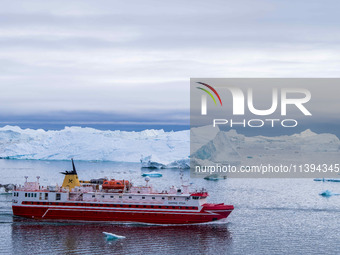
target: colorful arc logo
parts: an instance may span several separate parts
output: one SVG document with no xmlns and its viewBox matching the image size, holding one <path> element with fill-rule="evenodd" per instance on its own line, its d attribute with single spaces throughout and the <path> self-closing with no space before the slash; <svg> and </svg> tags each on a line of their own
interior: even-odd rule
<svg viewBox="0 0 340 255">
<path fill-rule="evenodd" d="M 207 87 L 208 88 L 216 95 L 219 100 L 219 101 L 222 107 L 222 102 L 220 97 L 216 90 L 211 86 L 205 83 L 199 82 L 197 82 L 197 83 Z M 212 93 L 210 92 L 206 89 L 199 87 L 196 88 L 204 91 L 213 99 L 213 100 L 215 104 L 216 105 L 217 105 L 216 101 Z"/>
</svg>

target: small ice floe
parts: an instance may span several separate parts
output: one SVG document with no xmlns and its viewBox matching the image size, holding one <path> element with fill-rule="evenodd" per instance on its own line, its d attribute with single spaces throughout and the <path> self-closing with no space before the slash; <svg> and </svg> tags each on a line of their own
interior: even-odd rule
<svg viewBox="0 0 340 255">
<path fill-rule="evenodd" d="M 143 177 L 147 176 L 152 177 L 162 177 L 162 174 L 158 172 L 154 171 L 147 173 L 143 173 L 142 175 Z"/>
<path fill-rule="evenodd" d="M 319 194 L 320 195 L 326 197 L 334 196 L 335 195 L 340 195 L 340 194 L 331 192 L 332 191 L 326 190 Z"/>
<path fill-rule="evenodd" d="M 325 192 L 324 190 L 321 194 L 320 192 L 320 195 L 325 197 L 329 197 L 333 195 L 331 191 L 327 190 Z"/>
<path fill-rule="evenodd" d="M 327 179 L 328 182 L 340 182 L 340 179 Z"/>
<path fill-rule="evenodd" d="M 317 178 L 313 180 L 315 181 L 330 182 L 340 182 L 340 179 L 329 179 L 321 178 Z"/>
<path fill-rule="evenodd" d="M 213 175 L 209 175 L 203 178 L 206 180 L 215 181 L 216 181 L 228 178 L 225 176 L 220 176 L 216 174 L 211 174 Z"/>
<path fill-rule="evenodd" d="M 122 236 L 111 233 L 105 232 L 103 232 L 103 233 L 107 239 L 107 240 L 122 239 L 127 238 L 124 236 Z"/>
</svg>

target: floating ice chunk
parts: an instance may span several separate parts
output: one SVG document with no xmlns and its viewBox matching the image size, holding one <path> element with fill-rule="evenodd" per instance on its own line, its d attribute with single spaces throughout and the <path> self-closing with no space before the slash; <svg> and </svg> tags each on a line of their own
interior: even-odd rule
<svg viewBox="0 0 340 255">
<path fill-rule="evenodd" d="M 340 179 L 327 179 L 328 182 L 340 182 Z"/>
<path fill-rule="evenodd" d="M 325 191 L 324 191 L 321 193 L 320 194 L 321 196 L 328 197 L 332 196 L 333 194 L 331 191 L 327 190 Z"/>
<path fill-rule="evenodd" d="M 162 174 L 158 172 L 153 171 L 148 173 L 143 173 L 142 175 L 143 177 L 147 176 L 152 177 L 162 177 Z"/>
<path fill-rule="evenodd" d="M 331 192 L 332 191 L 326 190 L 321 193 L 320 194 L 321 196 L 328 197 L 336 195 L 340 195 L 340 194 Z"/>
<path fill-rule="evenodd" d="M 166 165 L 164 168 L 171 169 L 189 169 L 190 167 L 190 160 L 188 157 L 187 159 L 177 160 Z"/>
<path fill-rule="evenodd" d="M 143 158 L 143 155 L 141 159 L 140 159 L 142 167 L 143 168 L 160 169 L 165 167 L 165 165 L 157 162 L 155 161 L 151 161 L 152 155 L 150 155 L 148 156 Z"/>
<path fill-rule="evenodd" d="M 106 236 L 107 240 L 119 239 L 123 239 L 127 237 L 123 236 L 122 236 L 111 233 L 105 232 L 102 233 Z"/>
<path fill-rule="evenodd" d="M 152 161 L 152 155 L 150 155 L 146 157 L 141 156 L 143 157 L 140 159 L 141 165 L 142 168 L 159 169 L 186 169 L 190 168 L 190 163 L 189 158 L 178 160 L 176 160 L 166 165 L 158 162 L 156 160 Z"/>
<path fill-rule="evenodd" d="M 228 178 L 225 176 L 220 176 L 217 174 L 211 174 L 213 175 L 209 175 L 203 178 L 206 180 L 216 181 Z"/>
<path fill-rule="evenodd" d="M 331 179 L 319 178 L 315 178 L 314 181 L 330 182 L 340 182 L 340 179 Z"/>
<path fill-rule="evenodd" d="M 316 178 L 312 180 L 316 181 L 320 181 L 325 182 L 327 180 L 324 178 Z"/>
<path fill-rule="evenodd" d="M 0 184 L 0 193 L 7 193 L 13 190 L 14 190 L 15 186 L 14 184 L 3 184 L 5 185 Z"/>
</svg>

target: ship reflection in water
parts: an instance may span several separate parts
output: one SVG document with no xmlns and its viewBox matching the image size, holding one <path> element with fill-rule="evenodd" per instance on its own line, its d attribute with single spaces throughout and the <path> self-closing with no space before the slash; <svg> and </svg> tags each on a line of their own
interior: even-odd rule
<svg viewBox="0 0 340 255">
<path fill-rule="evenodd" d="M 84 253 L 99 254 L 154 254 L 156 250 L 161 254 L 174 254 L 180 252 L 182 254 L 196 253 L 201 254 L 226 254 L 231 248 L 231 235 L 225 222 L 194 225 L 187 225 L 163 226 L 139 224 L 78 223 L 48 222 L 33 221 L 14 217 L 12 225 L 12 250 L 13 254 L 24 254 L 28 252 L 31 254 L 43 254 L 47 252 L 54 254 L 71 254 L 75 253 L 80 254 Z M 125 239 L 107 241 L 101 232 L 109 232 L 128 237 Z"/>
</svg>

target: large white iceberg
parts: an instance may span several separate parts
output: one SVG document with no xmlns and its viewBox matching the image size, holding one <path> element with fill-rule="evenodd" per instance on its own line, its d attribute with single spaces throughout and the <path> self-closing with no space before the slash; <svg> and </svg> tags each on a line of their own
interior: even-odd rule
<svg viewBox="0 0 340 255">
<path fill-rule="evenodd" d="M 147 167 L 151 165 L 157 168 L 188 168 L 190 151 L 190 130 L 165 132 L 164 130 L 145 130 L 140 132 L 114 131 L 104 131 L 91 128 L 69 127 L 59 131 L 45 130 L 22 129 L 16 126 L 5 126 L 0 129 L 0 158 L 51 160 L 66 160 L 72 158 L 79 160 L 95 160 L 125 162 L 142 162 L 142 166 Z M 299 134 L 273 137 L 259 136 L 249 137 L 239 134 L 235 130 L 221 131 L 217 128 L 211 131 L 208 127 L 201 127 L 191 129 L 191 157 L 197 160 L 206 160 L 233 163 L 266 159 L 271 160 L 276 157 L 290 161 L 296 159 L 300 161 L 309 162 L 307 159 L 319 157 L 324 161 L 326 156 L 333 159 L 339 156 L 340 142 L 334 134 L 317 134 L 307 130 Z"/>
<path fill-rule="evenodd" d="M 71 127 L 65 127 L 65 129 L 58 131 L 51 130 L 47 131 L 40 129 L 36 130 L 30 129 L 22 129 L 16 126 L 5 126 L 0 129 L 0 157 L 4 158 L 23 159 L 56 160 L 63 160 L 73 158 L 80 160 L 96 160 L 126 162 L 140 162 L 141 155 L 152 155 L 152 159 L 156 162 L 166 165 L 178 160 L 187 159 L 189 154 L 189 130 L 173 132 L 166 132 L 163 130 L 145 130 L 140 132 L 114 131 L 104 131 L 91 128 Z"/>
</svg>

